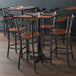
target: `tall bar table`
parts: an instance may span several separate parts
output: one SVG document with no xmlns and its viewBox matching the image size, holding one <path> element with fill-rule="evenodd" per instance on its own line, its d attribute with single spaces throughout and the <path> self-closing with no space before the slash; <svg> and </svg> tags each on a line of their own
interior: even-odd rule
<svg viewBox="0 0 76 76">
<path fill-rule="evenodd" d="M 38 32 L 40 33 L 41 32 L 40 29 L 40 20 L 43 19 L 49 19 L 55 16 L 57 16 L 57 14 L 53 14 L 49 15 L 51 14 L 47 15 L 43 15 L 37 16 L 33 16 L 29 14 L 24 14 L 26 15 L 16 16 L 13 17 L 17 18 L 23 18 L 27 19 L 28 18 L 32 18 L 37 19 L 38 23 Z M 42 49 L 42 45 L 41 38 L 39 35 L 38 42 L 38 54 L 37 61 L 44 60 L 48 60 L 48 57 L 47 59 L 43 53 Z M 31 13 L 34 15 L 36 13 Z"/>
<path fill-rule="evenodd" d="M 11 11 L 21 11 L 22 16 L 23 15 L 23 11 L 26 10 L 35 9 L 39 7 L 33 6 L 24 6 L 18 7 L 20 6 L 16 7 L 11 7 L 6 9 L 6 10 Z"/>
</svg>

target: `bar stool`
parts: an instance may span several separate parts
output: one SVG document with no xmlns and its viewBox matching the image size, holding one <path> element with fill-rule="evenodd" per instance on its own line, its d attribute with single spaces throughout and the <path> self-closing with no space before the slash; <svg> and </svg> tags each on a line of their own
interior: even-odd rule
<svg viewBox="0 0 76 76">
<path fill-rule="evenodd" d="M 26 59 L 28 63 L 30 59 L 31 60 L 32 58 L 34 66 L 34 71 L 36 71 L 36 64 L 37 62 L 36 61 L 37 57 L 36 56 L 38 55 L 38 51 L 35 50 L 36 46 L 35 45 L 36 42 L 38 46 L 38 38 L 40 35 L 41 34 L 36 31 L 34 31 L 34 30 L 33 26 L 34 28 L 33 22 L 32 20 L 32 25 L 28 25 L 26 29 L 22 30 L 19 30 L 18 20 L 16 18 L 15 25 L 18 30 L 18 36 L 20 44 L 20 49 L 19 56 L 18 65 L 18 69 L 20 69 L 21 61 L 21 59 L 24 59 L 23 56 L 26 55 Z M 30 48 L 30 47 L 30 43 L 32 46 L 31 45 L 32 48 L 32 52 Z M 23 40 L 25 43 L 24 42 L 25 46 L 23 46 Z M 24 53 L 23 50 L 23 49 L 26 49 Z M 36 41 L 33 40 L 36 39 Z M 31 43 L 30 41 L 31 39 Z M 26 19 L 27 21 L 27 18 Z M 38 50 L 38 49 L 37 48 L 37 50 Z"/>
<path fill-rule="evenodd" d="M 50 24 L 45 24 L 43 23 L 40 27 L 42 32 L 43 38 L 43 42 L 42 40 L 43 44 L 43 48 L 46 46 L 50 46 L 46 44 L 45 45 L 45 41 L 49 41 L 50 40 L 46 40 L 45 37 L 49 35 L 50 29 L 51 31 L 54 27 L 56 19 L 56 16 L 52 17 L 50 20 Z"/>
<path fill-rule="evenodd" d="M 9 50 L 11 49 L 15 49 L 16 54 L 17 52 L 17 39 L 16 35 L 17 33 L 17 29 L 13 26 L 15 26 L 13 20 L 14 20 L 14 16 L 12 15 L 8 15 L 6 16 L 2 16 L 4 17 L 4 21 L 6 26 L 7 33 L 8 43 L 7 56 L 8 59 L 9 57 Z M 27 28 L 25 27 L 19 27 L 20 30 Z M 14 43 L 11 43 L 12 39 L 14 40 Z M 12 37 L 12 38 L 11 39 L 11 37 Z M 13 46 L 14 46 L 14 47 L 13 48 Z"/>
<path fill-rule="evenodd" d="M 75 16 L 73 14 L 71 17 L 67 17 L 66 28 L 67 29 L 53 29 L 53 30 L 50 34 L 50 52 L 51 62 L 52 64 L 52 55 L 54 52 L 56 57 L 59 55 L 57 54 L 61 54 L 66 55 L 67 63 L 67 67 L 69 67 L 69 58 L 70 60 L 69 55 L 71 54 L 73 60 L 73 53 L 72 49 L 71 36 L 71 30 L 73 21 Z M 58 38 L 59 40 L 61 39 L 57 37 L 62 37 L 60 36 L 64 36 L 65 42 L 66 40 L 65 47 L 66 48 L 60 47 L 58 45 Z M 64 52 L 63 53 L 58 51 L 58 49 L 64 49 L 66 51 Z M 53 45 L 55 45 L 55 48 L 53 48 Z"/>
</svg>

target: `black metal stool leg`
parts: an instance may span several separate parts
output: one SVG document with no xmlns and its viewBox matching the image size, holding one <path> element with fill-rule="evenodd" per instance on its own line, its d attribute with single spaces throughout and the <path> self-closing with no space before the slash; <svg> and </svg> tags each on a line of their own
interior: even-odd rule
<svg viewBox="0 0 76 76">
<path fill-rule="evenodd" d="M 66 52 L 67 56 L 66 54 L 67 58 L 67 67 L 69 67 L 69 58 L 68 47 L 68 35 L 66 38 Z"/>
<path fill-rule="evenodd" d="M 57 36 L 54 36 L 55 40 L 55 57 L 57 57 Z"/>
<path fill-rule="evenodd" d="M 9 54 L 10 42 L 10 35 L 8 33 L 8 45 L 7 54 L 7 58 L 9 58 Z"/>
<path fill-rule="evenodd" d="M 26 43 L 26 49 L 27 61 L 28 63 L 29 59 L 28 58 L 30 53 L 29 50 L 29 40 L 27 38 Z"/>
<path fill-rule="evenodd" d="M 4 21 L 3 20 L 4 32 L 4 38 L 6 34 L 6 29 Z"/>
<path fill-rule="evenodd" d="M 65 36 L 63 36 L 63 44 L 65 44 Z"/>
<path fill-rule="evenodd" d="M 69 40 L 70 40 L 70 45 L 71 53 L 72 59 L 74 59 L 73 54 L 72 43 L 71 36 Z"/>
<path fill-rule="evenodd" d="M 32 45 L 33 55 L 34 67 L 34 71 L 36 71 L 36 61 L 35 56 L 34 45 L 34 39 L 32 37 Z"/>
<path fill-rule="evenodd" d="M 22 49 L 22 40 L 20 40 L 20 49 L 19 56 L 18 65 L 18 69 L 20 69 L 20 66 L 21 58 L 23 58 Z"/>
<path fill-rule="evenodd" d="M 18 69 L 20 69 L 20 65 L 22 54 L 22 50 L 20 50 L 19 57 L 18 65 Z"/>
<path fill-rule="evenodd" d="M 14 33 L 15 35 L 15 51 L 17 54 L 17 43 L 16 32 Z"/>
<path fill-rule="evenodd" d="M 44 48 L 44 36 L 42 32 L 42 48 Z"/>
<path fill-rule="evenodd" d="M 50 35 L 50 63 L 52 63 L 52 35 Z"/>
</svg>

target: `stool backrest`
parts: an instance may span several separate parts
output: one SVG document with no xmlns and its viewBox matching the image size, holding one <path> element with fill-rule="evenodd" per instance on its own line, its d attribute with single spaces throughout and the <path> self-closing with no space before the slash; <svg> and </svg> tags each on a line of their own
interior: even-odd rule
<svg viewBox="0 0 76 76">
<path fill-rule="evenodd" d="M 41 12 L 45 12 L 44 13 L 46 12 L 46 8 L 41 8 Z"/>
<path fill-rule="evenodd" d="M 0 10 L 0 16 L 3 16 L 3 11 L 1 7 Z"/>
<path fill-rule="evenodd" d="M 9 28 L 10 28 L 14 27 L 14 23 L 13 22 L 14 16 L 12 15 L 6 15 L 8 16 L 3 16 L 3 17 L 5 21 L 4 20 L 6 27 L 6 28 L 9 32 Z"/>
<path fill-rule="evenodd" d="M 67 22 L 66 32 L 69 36 L 71 34 L 72 24 L 73 26 L 73 21 L 75 17 L 73 13 L 71 16 L 72 17 L 68 17 Z"/>
<path fill-rule="evenodd" d="M 61 8 L 57 7 L 53 10 L 59 15 L 60 15 L 60 9 Z"/>
<path fill-rule="evenodd" d="M 16 27 L 20 40 L 21 38 L 21 34 L 25 32 L 30 32 L 31 26 L 32 25 L 26 26 L 22 29 L 19 29 L 24 26 L 20 25 L 19 18 L 15 18 L 17 19 L 14 19 L 15 29 Z"/>
<path fill-rule="evenodd" d="M 41 8 L 38 8 L 34 11 L 37 12 L 41 12 Z"/>
<path fill-rule="evenodd" d="M 55 12 L 54 9 L 50 9 L 50 13 Z"/>
<path fill-rule="evenodd" d="M 6 10 L 10 7 L 4 7 L 6 8 L 2 8 L 3 12 L 4 17 L 6 15 L 12 14 L 9 12 L 11 11 Z"/>
</svg>

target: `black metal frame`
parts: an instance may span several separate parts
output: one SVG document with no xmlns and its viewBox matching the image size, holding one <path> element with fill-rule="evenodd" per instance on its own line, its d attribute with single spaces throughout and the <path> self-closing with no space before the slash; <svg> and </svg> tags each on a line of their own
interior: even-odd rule
<svg viewBox="0 0 76 76">
<path fill-rule="evenodd" d="M 33 25 L 34 21 L 32 21 L 32 25 L 26 27 L 28 28 L 25 29 L 20 31 L 19 28 L 17 21 L 17 20 L 16 18 L 15 25 L 17 27 L 18 31 L 19 38 L 20 44 L 20 49 L 19 56 L 18 65 L 18 69 L 20 69 L 20 67 L 21 59 L 25 59 L 23 58 L 24 54 L 27 54 L 26 55 L 26 59 L 28 63 L 30 61 L 28 60 L 33 60 L 34 64 L 34 71 L 36 71 L 36 68 L 37 56 L 34 55 L 39 53 L 35 52 L 35 51 L 34 47 L 35 49 L 34 45 L 35 41 L 34 43 L 35 36 L 34 38 L 34 23 Z M 22 33 L 26 33 L 24 32 L 30 32 L 32 36 L 32 38 L 23 38 L 21 35 Z M 23 40 L 25 40 L 26 41 L 25 46 L 24 48 L 23 45 Z M 32 44 L 32 51 L 30 51 L 30 49 L 29 45 Z M 23 50 L 25 47 L 26 49 L 25 53 L 24 53 L 23 54 Z M 31 39 L 32 41 L 30 44 L 29 40 Z M 26 18 L 26 20 L 27 20 L 27 19 Z M 31 30 L 30 31 L 30 29 L 31 29 Z M 37 39 L 38 39 L 38 38 L 37 37 Z M 38 40 L 37 41 L 38 43 Z"/>
<path fill-rule="evenodd" d="M 58 54 L 62 54 L 64 53 L 58 53 L 58 49 L 65 49 L 66 50 L 66 54 L 65 52 L 64 55 L 66 55 L 67 59 L 67 67 L 69 67 L 69 54 L 71 54 L 73 60 L 73 53 L 72 48 L 71 35 L 70 37 L 71 31 L 72 23 L 74 19 L 74 15 L 73 15 L 69 18 L 68 16 L 67 20 L 67 24 L 66 27 L 67 25 L 66 29 L 66 33 L 62 34 L 58 35 L 60 34 L 55 33 L 51 33 L 50 36 L 51 40 L 50 41 L 50 52 L 51 62 L 52 64 L 52 53 L 55 53 L 55 56 L 58 57 Z M 59 47 L 58 46 L 57 39 L 58 41 L 58 36 L 64 36 L 64 40 L 67 42 L 65 43 L 66 47 L 65 48 Z M 55 45 L 55 49 L 53 51 L 52 45 Z M 69 47 L 68 42 L 70 42 L 70 46 Z M 68 51 L 71 50 L 71 52 Z M 54 44 L 53 42 L 54 39 Z"/>
<path fill-rule="evenodd" d="M 7 16 L 3 16 L 5 21 L 4 20 L 5 23 L 7 32 L 8 44 L 7 57 L 8 59 L 9 57 L 9 49 L 15 49 L 16 54 L 17 52 L 17 42 L 16 33 L 18 32 L 14 31 L 10 31 L 10 29 L 9 31 L 10 27 L 14 27 L 13 20 L 14 20 L 14 16 L 13 15 L 9 15 Z M 10 41 L 11 38 L 11 34 L 12 36 L 15 40 L 14 39 L 14 44 L 11 44 L 11 39 Z M 15 46 L 15 48 L 11 47 L 14 46 Z M 8 18 L 8 19 L 7 20 L 7 18 Z"/>
</svg>

